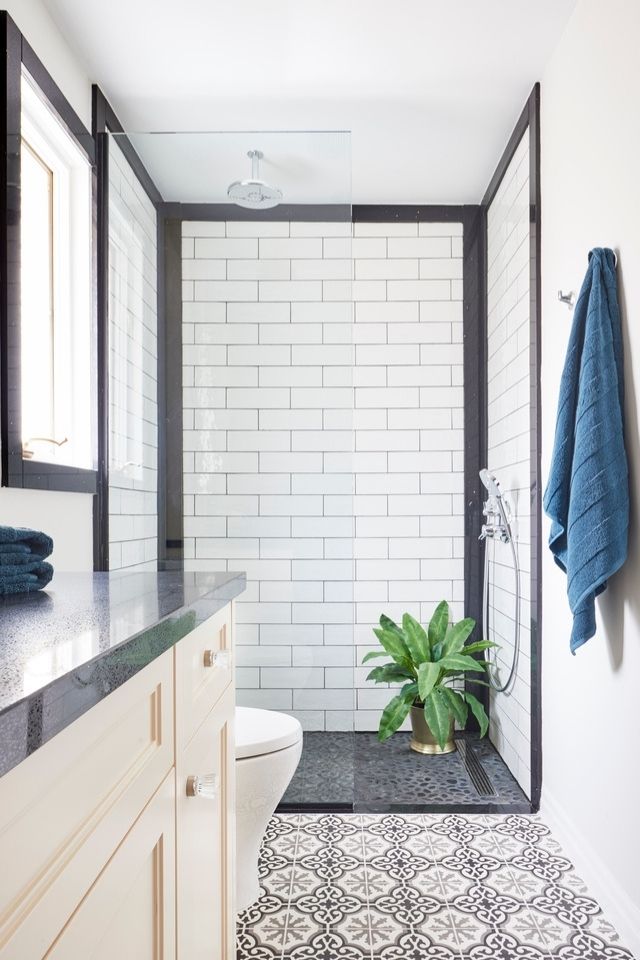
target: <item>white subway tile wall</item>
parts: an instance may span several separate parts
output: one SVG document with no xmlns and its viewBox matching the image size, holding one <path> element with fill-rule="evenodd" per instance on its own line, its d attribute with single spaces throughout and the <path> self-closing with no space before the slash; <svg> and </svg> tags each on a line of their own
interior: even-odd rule
<svg viewBox="0 0 640 960">
<path fill-rule="evenodd" d="M 109 407 L 110 429 L 109 504 L 109 566 L 111 570 L 141 564 L 155 570 L 157 557 L 157 297 L 156 212 L 116 141 L 110 137 L 109 150 Z"/>
<path fill-rule="evenodd" d="M 490 737 L 525 792 L 530 796 L 531 784 L 530 757 L 531 728 L 530 539 L 530 276 L 532 254 L 529 218 L 529 141 L 527 132 L 520 143 L 488 212 L 488 467 L 497 477 L 513 511 L 520 572 L 521 605 L 520 620 L 521 651 L 515 683 L 509 694 L 492 693 Z M 502 646 L 498 655 L 502 677 L 506 679 L 513 655 L 515 620 L 515 581 L 509 545 L 498 543 L 488 545 L 490 556 L 495 548 L 495 561 L 491 567 L 490 637 Z"/>
<path fill-rule="evenodd" d="M 308 729 L 376 729 L 389 692 L 366 683 L 362 657 L 376 642 L 371 630 L 382 611 L 398 619 L 406 609 L 426 621 L 437 601 L 446 598 L 459 618 L 464 597 L 462 320 L 462 224 L 360 224 L 352 224 L 300 222 L 183 223 L 183 276 L 194 281 L 183 304 L 185 440 L 185 564 L 191 569 L 246 569 L 249 587 L 238 603 L 239 703 L 293 711 Z"/>
</svg>

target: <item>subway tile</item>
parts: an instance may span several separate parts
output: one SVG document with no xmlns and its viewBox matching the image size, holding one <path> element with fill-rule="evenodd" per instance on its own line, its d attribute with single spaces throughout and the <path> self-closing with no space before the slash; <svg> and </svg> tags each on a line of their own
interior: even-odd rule
<svg viewBox="0 0 640 960">
<path fill-rule="evenodd" d="M 291 528 L 293 537 L 319 537 L 326 538 L 330 537 L 343 538 L 352 536 L 352 521 L 350 517 L 326 517 L 322 516 L 308 517 L 293 516 L 291 520 Z"/>
<path fill-rule="evenodd" d="M 258 299 L 258 283 L 253 281 L 203 281 L 194 281 L 194 296 L 197 301 L 254 301 Z"/>
<path fill-rule="evenodd" d="M 405 408 L 420 405 L 420 399 L 419 388 L 409 388 L 396 387 L 383 389 L 367 388 L 355 388 L 355 401 L 356 407 L 368 408 L 369 407 L 376 408 L 382 405 L 388 408 L 397 407 Z"/>
<path fill-rule="evenodd" d="M 291 665 L 291 650 L 280 646 L 252 645 L 244 645 L 237 646 L 235 659 L 238 667 L 243 667 L 247 666 L 256 667 L 264 666 L 277 667 L 286 667 Z"/>
<path fill-rule="evenodd" d="M 349 323 L 352 318 L 353 308 L 350 295 L 345 301 L 325 302 L 296 302 L 291 304 L 291 323 L 318 323 L 322 324 L 333 323 Z"/>
<path fill-rule="evenodd" d="M 258 240 L 253 238 L 230 239 L 214 237 L 200 238 L 196 237 L 194 257 L 205 259 L 235 259 L 256 258 L 258 254 Z"/>
<path fill-rule="evenodd" d="M 224 323 L 226 319 L 227 308 L 225 303 L 203 302 L 183 302 L 182 306 L 183 322 L 196 324 L 203 323 Z"/>
<path fill-rule="evenodd" d="M 290 260 L 295 258 L 308 259 L 322 259 L 322 240 L 317 237 L 307 238 L 297 237 L 293 235 L 287 239 L 276 238 L 276 239 L 267 238 L 259 240 L 259 253 L 261 259 L 278 259 L 282 258 Z"/>
<path fill-rule="evenodd" d="M 430 387 L 420 387 L 420 407 L 463 407 L 464 395 L 463 387 L 454 387 L 438 386 Z"/>
<path fill-rule="evenodd" d="M 351 580 L 353 576 L 352 562 L 348 560 L 331 559 L 327 560 L 319 559 L 301 559 L 292 561 L 292 576 L 294 580 Z"/>
<path fill-rule="evenodd" d="M 258 452 L 236 452 L 232 453 L 206 450 L 195 454 L 195 472 L 200 473 L 244 473 L 257 471 L 258 465 Z"/>
<path fill-rule="evenodd" d="M 254 368 L 236 368 L 220 365 L 214 366 L 198 365 L 194 369 L 193 387 L 200 387 L 258 387 L 258 370 Z"/>
<path fill-rule="evenodd" d="M 231 408 L 287 408 L 290 404 L 290 391 L 286 388 L 268 388 L 242 389 L 228 388 L 227 393 L 227 405 Z"/>
<path fill-rule="evenodd" d="M 260 643 L 275 646 L 283 645 L 295 649 L 302 646 L 315 646 L 323 643 L 323 629 L 321 624 L 264 623 L 260 627 Z"/>
<path fill-rule="evenodd" d="M 290 494 L 290 480 L 288 474 L 261 474 L 254 472 L 245 474 L 239 473 L 228 475 L 226 479 L 226 491 L 230 494 Z"/>
<path fill-rule="evenodd" d="M 351 280 L 353 267 L 350 259 L 300 259 L 291 261 L 291 280 Z"/>
<path fill-rule="evenodd" d="M 419 321 L 420 311 L 420 305 L 416 302 L 398 302 L 394 303 L 384 302 L 361 302 L 355 304 L 355 323 L 414 323 Z"/>
<path fill-rule="evenodd" d="M 302 408 L 293 410 L 259 410 L 259 425 L 261 430 L 320 430 L 322 426 L 322 410 L 318 409 L 307 410 Z"/>
<path fill-rule="evenodd" d="M 307 516 L 322 516 L 322 496 L 310 495 L 270 496 L 266 495 L 260 497 L 260 511 L 261 516 L 282 515 L 294 517 Z"/>
<path fill-rule="evenodd" d="M 387 281 L 383 280 L 354 280 L 352 283 L 352 296 L 354 301 L 385 301 L 387 298 Z M 401 281 L 405 283 L 411 281 Z M 412 281 L 417 283 L 419 281 Z"/>
<path fill-rule="evenodd" d="M 212 343 L 223 344 L 257 343 L 260 329 L 257 324 L 250 324 L 204 323 L 192 324 L 195 343 L 212 344 Z"/>
<path fill-rule="evenodd" d="M 322 558 L 323 552 L 323 538 L 267 538 L 263 537 L 260 542 L 260 556 L 264 559 L 273 558 L 277 559 L 287 558 L 293 560 L 305 560 Z M 314 578 L 301 578 L 305 580 Z"/>
<path fill-rule="evenodd" d="M 323 598 L 323 586 L 322 582 L 284 580 L 280 581 L 272 581 L 261 579 L 259 586 L 259 598 L 261 602 L 321 602 Z"/>
<path fill-rule="evenodd" d="M 449 495 L 441 494 L 422 494 L 418 495 L 407 495 L 401 496 L 389 495 L 389 517 L 405 515 L 413 516 L 446 514 L 452 514 L 452 501 Z"/>
<path fill-rule="evenodd" d="M 318 345 L 314 344 L 306 345 L 292 345 L 292 363 L 297 366 L 313 366 L 319 364 L 324 366 L 331 365 L 343 365 L 350 366 L 353 362 L 353 349 L 351 344 L 340 344 Z"/>
<path fill-rule="evenodd" d="M 447 300 L 451 299 L 451 281 L 447 280 L 388 280 L 387 285 L 387 300 L 392 301 L 398 301 Z"/>
<path fill-rule="evenodd" d="M 324 222 L 318 221 L 292 221 L 290 227 L 292 237 L 351 237 L 352 226 L 350 218 L 348 220 L 340 221 L 328 221 Z"/>
<path fill-rule="evenodd" d="M 394 279 L 415 280 L 419 279 L 419 261 L 415 259 L 370 259 L 355 260 L 355 277 L 356 281 L 365 280 L 381 280 Z"/>
<path fill-rule="evenodd" d="M 419 321 L 426 324 L 439 323 L 461 324 L 463 320 L 463 306 L 460 302 L 441 300 L 428 301 L 420 302 L 419 307 Z"/>
<path fill-rule="evenodd" d="M 323 239 L 323 255 L 324 259 L 350 259 L 352 255 L 352 241 L 350 237 L 346 237 L 328 238 Z"/>
<path fill-rule="evenodd" d="M 194 428 L 200 430 L 254 430 L 258 428 L 258 414 L 257 410 L 195 409 L 194 414 Z"/>
<path fill-rule="evenodd" d="M 291 408 L 342 408 L 349 409 L 352 405 L 352 391 L 348 388 L 327 388 L 318 389 L 295 388 L 291 389 Z"/>
<path fill-rule="evenodd" d="M 318 431 L 302 430 L 291 433 L 291 450 L 296 451 L 351 451 L 353 443 L 353 433 L 349 430 L 322 430 Z"/>
<path fill-rule="evenodd" d="M 247 260 L 229 260 L 226 264 L 226 277 L 230 280 L 291 280 L 291 273 L 290 260 L 273 260 L 249 259 Z M 203 279 L 198 276 L 193 279 Z"/>
<path fill-rule="evenodd" d="M 261 472 L 266 473 L 274 472 L 279 473 L 285 472 L 302 474 L 307 473 L 316 474 L 322 472 L 322 453 L 317 451 L 310 452 L 280 452 L 276 453 L 262 452 L 259 456 L 259 467 Z"/>
<path fill-rule="evenodd" d="M 285 221 L 226 221 L 226 237 L 247 237 L 252 238 L 275 237 L 289 237 L 289 222 Z"/>
<path fill-rule="evenodd" d="M 185 221 L 182 222 L 182 237 L 225 237 L 225 223 L 221 221 Z"/>
<path fill-rule="evenodd" d="M 414 386 L 452 386 L 452 369 L 450 365 L 435 365 L 421 366 L 416 364 L 409 366 L 398 365 L 389 368 L 387 382 L 390 387 L 397 386 L 403 384 L 409 387 Z"/>
<path fill-rule="evenodd" d="M 451 343 L 452 328 L 450 323 L 421 323 L 394 323 L 388 326 L 388 343 L 420 344 Z"/>
<path fill-rule="evenodd" d="M 418 579 L 420 575 L 420 561 L 416 559 L 387 560 L 383 559 L 373 560 L 359 558 L 356 562 L 356 578 L 364 580 L 385 580 L 408 579 Z"/>
<path fill-rule="evenodd" d="M 312 280 L 272 281 L 259 281 L 259 298 L 261 302 L 278 301 L 316 301 L 322 298 L 322 281 Z M 248 297 L 244 299 L 252 299 Z"/>
<path fill-rule="evenodd" d="M 195 514 L 201 516 L 225 516 L 230 517 L 235 515 L 245 516 L 258 514 L 258 496 L 253 496 L 195 495 Z"/>
<path fill-rule="evenodd" d="M 242 513 L 238 516 L 230 516 L 227 522 L 229 536 L 242 537 L 258 536 L 262 538 L 267 537 L 289 537 L 291 532 L 291 520 L 287 517 L 268 517 L 253 515 L 243 517 Z M 252 512 L 257 515 L 257 510 Z"/>
<path fill-rule="evenodd" d="M 449 237 L 423 237 L 418 238 L 390 237 L 388 241 L 388 258 L 449 258 L 451 254 L 451 242 Z"/>
<path fill-rule="evenodd" d="M 402 559 L 415 558 L 419 559 L 426 558 L 438 558 L 449 559 L 452 555 L 452 542 L 450 538 L 420 537 L 418 538 L 389 538 L 389 557 Z"/>
<path fill-rule="evenodd" d="M 424 221 L 418 224 L 418 235 L 421 237 L 443 237 L 447 236 L 456 237 L 462 237 L 463 233 L 463 224 L 454 222 L 426 222 Z"/>
<path fill-rule="evenodd" d="M 258 345 L 232 345 L 227 348 L 228 354 L 228 363 L 232 365 L 255 366 L 273 365 L 282 366 L 290 364 L 291 360 L 291 348 L 287 345 L 260 344 Z"/>
<path fill-rule="evenodd" d="M 380 365 L 392 366 L 398 364 L 418 364 L 420 360 L 419 348 L 412 344 L 356 344 L 356 365 Z"/>
<path fill-rule="evenodd" d="M 420 447 L 420 435 L 418 431 L 401 430 L 393 431 L 381 431 L 357 430 L 355 438 L 357 451 L 418 451 Z"/>
<path fill-rule="evenodd" d="M 194 345 L 184 344 L 182 354 L 183 364 L 190 365 L 214 365 L 218 364 L 222 365 L 226 363 L 227 355 L 227 347 L 224 345 L 210 345 L 202 344 Z"/>
<path fill-rule="evenodd" d="M 289 387 L 312 386 L 319 387 L 323 386 L 323 370 L 321 366 L 312 367 L 290 366 L 265 366 L 257 369 L 259 377 L 259 385 L 263 387 L 284 386 Z"/>
<path fill-rule="evenodd" d="M 354 259 L 362 259 L 367 258 L 384 259 L 387 255 L 387 242 L 386 237 L 357 237 L 352 240 L 352 250 L 351 254 Z"/>
<path fill-rule="evenodd" d="M 463 275 L 463 261 L 459 258 L 432 258 L 419 260 L 420 268 L 419 275 L 421 279 L 462 279 Z"/>
<path fill-rule="evenodd" d="M 324 669 L 317 667 L 306 666 L 304 667 L 264 667 L 260 669 L 260 683 L 261 689 L 278 688 L 305 689 L 320 688 L 324 687 Z"/>
<path fill-rule="evenodd" d="M 282 324 L 269 324 L 260 328 L 260 343 L 292 344 L 322 344 L 323 330 L 322 324 L 304 323 L 284 323 Z"/>
<path fill-rule="evenodd" d="M 184 280 L 225 280 L 227 276 L 226 265 L 226 261 L 220 260 L 189 259 L 182 262 L 182 275 Z"/>
<path fill-rule="evenodd" d="M 256 323 L 260 324 L 269 323 L 288 323 L 290 319 L 291 307 L 289 302 L 273 303 L 259 302 L 261 303 L 228 303 L 227 309 L 227 323 Z"/>
</svg>

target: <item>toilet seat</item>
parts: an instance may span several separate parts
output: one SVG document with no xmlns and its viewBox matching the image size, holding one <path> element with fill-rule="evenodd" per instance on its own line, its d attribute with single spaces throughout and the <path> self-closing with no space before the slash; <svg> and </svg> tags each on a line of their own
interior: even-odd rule
<svg viewBox="0 0 640 960">
<path fill-rule="evenodd" d="M 298 720 L 286 714 L 269 710 L 245 707 L 236 707 L 235 718 L 235 754 L 236 760 L 266 755 L 296 745 L 302 738 L 302 729 Z"/>
</svg>

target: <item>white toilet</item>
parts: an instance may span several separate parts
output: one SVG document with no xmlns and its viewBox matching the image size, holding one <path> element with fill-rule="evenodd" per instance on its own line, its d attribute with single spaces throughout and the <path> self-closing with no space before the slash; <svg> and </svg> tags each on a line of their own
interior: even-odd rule
<svg viewBox="0 0 640 960">
<path fill-rule="evenodd" d="M 298 765 L 302 750 L 302 729 L 298 720 L 285 714 L 274 711 L 237 706 L 235 717 L 237 870 L 237 911 L 242 911 L 259 898 L 258 865 L 259 848 L 270 818 L 281 799 Z"/>
</svg>

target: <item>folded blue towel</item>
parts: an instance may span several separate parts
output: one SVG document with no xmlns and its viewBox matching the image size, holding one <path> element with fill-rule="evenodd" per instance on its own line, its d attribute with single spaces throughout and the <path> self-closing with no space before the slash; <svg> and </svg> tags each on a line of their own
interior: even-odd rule
<svg viewBox="0 0 640 960">
<path fill-rule="evenodd" d="M 572 653 L 595 634 L 595 597 L 606 588 L 608 579 L 623 565 L 627 555 L 629 512 L 628 468 L 624 442 L 624 392 L 621 324 L 617 293 L 614 253 L 609 249 L 595 248 L 589 255 L 589 264 L 576 306 L 561 382 L 551 471 L 544 497 L 544 509 L 552 521 L 549 542 L 555 561 L 567 574 L 567 592 L 574 619 L 570 642 Z"/>
<path fill-rule="evenodd" d="M 41 559 L 48 557 L 53 552 L 53 540 L 46 533 L 25 528 L 16 528 L 8 526 L 0 526 L 0 553 L 23 552 L 28 551 Z"/>
<path fill-rule="evenodd" d="M 0 596 L 4 596 L 22 593 L 27 593 L 40 590 L 50 582 L 53 576 L 53 566 L 45 561 L 35 559 L 26 571 L 21 569 L 19 573 L 6 577 L 0 576 Z"/>
</svg>

